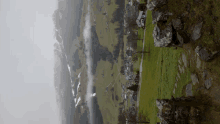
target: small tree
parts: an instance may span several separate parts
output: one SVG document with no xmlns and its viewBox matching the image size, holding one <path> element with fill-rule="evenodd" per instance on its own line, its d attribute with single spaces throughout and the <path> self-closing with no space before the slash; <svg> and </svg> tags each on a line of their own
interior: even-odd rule
<svg viewBox="0 0 220 124">
<path fill-rule="evenodd" d="M 126 88 L 133 91 L 137 91 L 138 89 L 138 85 L 135 84 L 129 87 Z"/>
</svg>

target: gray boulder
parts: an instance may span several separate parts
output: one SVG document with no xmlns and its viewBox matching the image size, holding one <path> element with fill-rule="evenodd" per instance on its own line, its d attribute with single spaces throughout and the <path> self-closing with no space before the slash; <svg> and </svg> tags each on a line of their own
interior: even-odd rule
<svg viewBox="0 0 220 124">
<path fill-rule="evenodd" d="M 206 80 L 205 81 L 205 85 L 206 89 L 209 89 L 212 85 L 212 81 L 211 83 L 212 79 L 210 78 Z"/>
<path fill-rule="evenodd" d="M 196 74 L 191 74 L 191 79 L 194 86 L 196 83 L 199 83 L 198 78 Z"/>
<path fill-rule="evenodd" d="M 182 56 L 182 60 L 184 64 L 185 68 L 186 67 L 188 66 L 188 62 L 185 54 L 183 52 Z"/>
<path fill-rule="evenodd" d="M 156 104 L 159 110 L 162 110 L 164 102 L 163 100 L 157 99 L 156 102 Z"/>
<path fill-rule="evenodd" d="M 165 47 L 169 46 L 172 42 L 172 34 L 173 36 L 171 24 L 170 22 L 166 27 L 165 29 L 161 30 L 160 26 L 159 28 L 157 24 L 156 25 L 154 28 L 153 32 L 154 44 L 155 47 Z"/>
<path fill-rule="evenodd" d="M 186 96 L 192 96 L 192 85 L 190 84 L 189 83 L 186 87 Z"/>
<path fill-rule="evenodd" d="M 215 54 L 210 53 L 207 49 L 206 51 L 206 48 L 204 48 L 201 46 L 197 46 L 195 50 L 195 51 L 198 57 L 199 55 L 200 59 L 202 59 L 204 61 L 208 61 L 212 59 L 213 57 L 217 52 L 213 53 Z"/>
<path fill-rule="evenodd" d="M 192 40 L 194 40 L 194 41 L 200 38 L 201 36 L 201 30 L 203 22 L 198 23 L 200 24 L 195 25 L 194 29 L 193 30 L 192 36 Z"/>
<path fill-rule="evenodd" d="M 155 8 L 159 8 L 167 3 L 167 0 L 151 0 L 147 5 L 147 9 L 151 10 L 151 11 L 155 9 Z"/>
<path fill-rule="evenodd" d="M 172 24 L 174 29 L 177 30 L 181 30 L 183 27 L 183 25 L 180 19 L 172 19 Z"/>
</svg>

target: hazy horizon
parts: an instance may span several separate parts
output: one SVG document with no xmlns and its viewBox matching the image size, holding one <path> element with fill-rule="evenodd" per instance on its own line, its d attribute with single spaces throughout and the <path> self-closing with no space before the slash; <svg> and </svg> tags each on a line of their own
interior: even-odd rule
<svg viewBox="0 0 220 124">
<path fill-rule="evenodd" d="M 15 123 L 24 124 L 47 124 L 51 123 L 55 124 L 59 124 L 55 92 L 53 81 L 53 69 L 54 57 L 53 52 L 55 40 L 53 37 L 53 31 L 54 25 L 52 19 L 52 14 L 56 7 L 56 0 L 47 0 L 49 1 L 39 0 L 30 1 L 28 0 L 0 0 L 0 39 L 1 72 L 0 72 L 2 76 L 0 85 L 0 112 L 1 116 L 0 121 L 1 124 L 11 124 Z"/>
</svg>

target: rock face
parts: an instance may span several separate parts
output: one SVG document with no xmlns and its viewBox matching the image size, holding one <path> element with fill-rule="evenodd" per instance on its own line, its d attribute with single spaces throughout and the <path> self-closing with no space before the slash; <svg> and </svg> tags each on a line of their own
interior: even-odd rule
<svg viewBox="0 0 220 124">
<path fill-rule="evenodd" d="M 151 11 L 155 9 L 156 8 L 158 8 L 166 4 L 167 2 L 167 0 L 151 0 L 147 5 L 147 9 L 151 10 Z"/>
<path fill-rule="evenodd" d="M 184 26 L 182 21 L 179 17 L 175 19 L 172 19 L 172 21 L 168 23 L 167 21 L 169 17 L 173 15 L 173 13 L 171 13 L 168 11 L 168 7 L 164 4 L 167 4 L 167 0 L 153 0 L 148 4 L 147 5 L 148 9 L 152 11 L 152 23 L 156 25 L 153 32 L 154 42 L 155 47 L 168 47 L 173 46 L 177 47 L 177 46 L 181 47 L 184 43 L 188 43 L 190 40 L 190 38 L 184 30 L 183 32 L 183 28 Z M 198 26 L 195 28 L 198 29 Z M 196 29 L 195 33 L 197 31 Z"/>
<path fill-rule="evenodd" d="M 156 24 L 156 22 L 161 21 L 167 21 L 168 17 L 172 15 L 173 15 L 173 14 L 164 9 L 160 9 L 156 11 L 152 11 L 152 21 L 153 19 L 152 24 Z"/>
<path fill-rule="evenodd" d="M 187 67 L 188 63 L 186 57 L 186 55 L 184 54 L 182 54 L 182 59 L 185 67 Z"/>
<path fill-rule="evenodd" d="M 200 109 L 199 109 L 195 106 L 192 105 L 196 105 L 197 101 L 194 97 L 182 97 L 176 98 L 172 97 L 171 99 L 157 99 L 156 102 L 157 106 L 159 110 L 158 114 L 157 115 L 160 119 L 162 124 L 188 124 L 190 120 L 191 121 L 194 120 L 198 118 L 200 114 Z"/>
<path fill-rule="evenodd" d="M 206 61 L 211 61 L 209 60 L 213 59 L 214 56 L 219 54 L 220 52 L 218 51 L 216 51 L 212 53 L 207 50 L 206 49 L 206 48 L 201 46 L 200 44 L 199 46 L 197 46 L 195 50 L 196 54 L 200 57 L 201 60 Z"/>
<path fill-rule="evenodd" d="M 183 27 L 183 25 L 180 19 L 172 19 L 172 24 L 174 29 L 177 30 L 181 30 Z"/>
<path fill-rule="evenodd" d="M 206 80 L 205 81 L 205 85 L 206 89 L 209 89 L 212 85 L 212 81 L 211 83 L 212 79 L 211 78 Z"/>
<path fill-rule="evenodd" d="M 153 31 L 154 45 L 156 47 L 165 47 L 169 46 L 172 42 L 172 29 L 171 24 L 170 22 L 164 30 L 161 30 L 160 26 L 159 28 L 158 25 L 155 26 Z"/>
<path fill-rule="evenodd" d="M 183 45 L 184 43 L 188 43 L 190 40 L 186 33 L 185 33 L 182 31 L 178 31 L 177 34 L 177 40 L 179 41 L 180 45 Z"/>
<path fill-rule="evenodd" d="M 192 92 L 192 85 L 190 84 L 189 83 L 186 87 L 186 96 L 192 96 L 193 95 Z"/>
<path fill-rule="evenodd" d="M 194 29 L 193 30 L 192 36 L 192 40 L 194 40 L 194 41 L 200 38 L 201 34 L 201 30 L 203 22 L 198 23 L 200 24 L 195 25 Z"/>
<path fill-rule="evenodd" d="M 168 24 L 166 24 L 166 22 L 169 16 L 173 14 L 165 11 L 167 10 L 161 11 L 162 10 L 158 11 L 160 10 L 156 11 L 153 11 L 152 14 L 153 21 L 152 22 L 153 24 L 157 24 L 156 25 L 154 28 L 153 35 L 154 39 L 154 43 L 155 47 L 162 47 L 177 46 L 181 46 L 185 43 L 187 43 L 191 40 L 190 39 L 187 35 L 182 29 L 183 29 L 183 25 L 180 19 L 174 19 Z"/>
<path fill-rule="evenodd" d="M 198 78 L 196 74 L 191 74 L 191 79 L 194 86 L 196 83 L 199 83 Z"/>
</svg>

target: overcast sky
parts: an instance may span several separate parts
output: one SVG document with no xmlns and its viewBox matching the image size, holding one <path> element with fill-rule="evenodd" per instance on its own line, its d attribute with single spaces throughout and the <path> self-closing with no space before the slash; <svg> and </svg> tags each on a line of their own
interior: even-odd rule
<svg viewBox="0 0 220 124">
<path fill-rule="evenodd" d="M 56 41 L 53 37 L 53 22 L 51 17 L 53 12 L 56 7 L 56 0 L 0 0 L 0 124 L 58 124 L 57 107 L 55 99 L 55 93 L 53 85 L 53 68 L 54 62 L 53 57 L 53 45 Z"/>
</svg>

